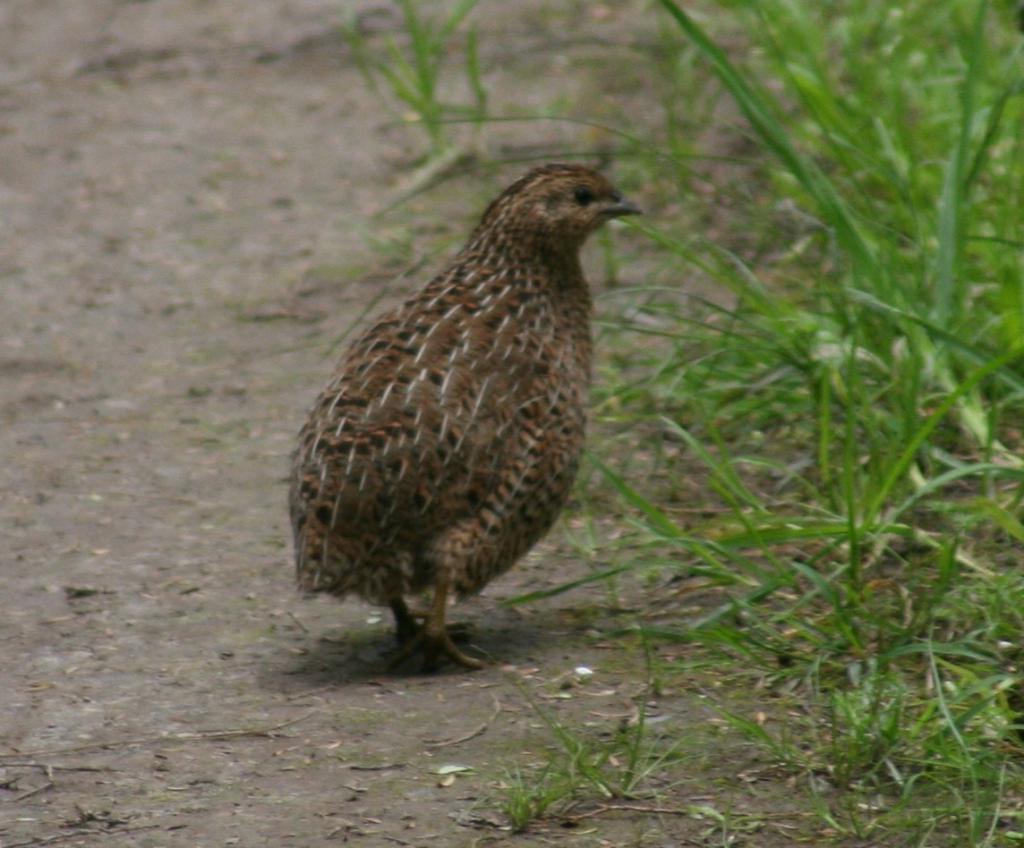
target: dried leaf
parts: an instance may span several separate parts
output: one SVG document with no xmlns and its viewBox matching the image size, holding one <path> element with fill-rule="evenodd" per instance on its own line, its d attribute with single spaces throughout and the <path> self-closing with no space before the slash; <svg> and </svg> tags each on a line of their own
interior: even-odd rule
<svg viewBox="0 0 1024 848">
<path fill-rule="evenodd" d="M 449 764 L 445 765 L 442 765 L 433 770 L 437 775 L 452 775 L 460 773 L 469 772 L 473 771 L 473 767 L 464 765 L 454 764 Z"/>
</svg>

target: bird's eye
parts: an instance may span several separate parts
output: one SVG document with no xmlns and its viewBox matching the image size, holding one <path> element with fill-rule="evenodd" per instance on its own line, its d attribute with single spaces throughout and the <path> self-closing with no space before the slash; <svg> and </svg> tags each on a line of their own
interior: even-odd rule
<svg viewBox="0 0 1024 848">
<path fill-rule="evenodd" d="M 594 198 L 593 192 L 588 187 L 580 186 L 575 189 L 574 194 L 575 199 L 580 205 L 585 206 L 592 202 Z"/>
</svg>

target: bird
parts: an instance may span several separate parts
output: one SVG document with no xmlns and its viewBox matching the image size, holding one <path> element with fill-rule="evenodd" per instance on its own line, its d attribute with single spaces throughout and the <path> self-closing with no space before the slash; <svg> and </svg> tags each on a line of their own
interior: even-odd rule
<svg viewBox="0 0 1024 848">
<path fill-rule="evenodd" d="M 442 271 L 367 329 L 348 348 L 301 429 L 292 463 L 289 502 L 298 586 L 304 592 L 358 597 L 393 611 L 399 648 L 392 667 L 418 655 L 424 670 L 435 670 L 445 660 L 471 670 L 486 664 L 457 647 L 446 621 L 449 598 L 471 596 L 512 566 L 547 532 L 570 497 L 583 445 L 592 355 L 591 322 L 592 298 L 579 258 L 585 239 L 610 219 L 642 213 L 602 173 L 585 165 L 552 163 L 530 169 L 491 201 L 464 246 Z M 412 613 L 405 598 L 433 592 L 425 611 Z"/>
</svg>

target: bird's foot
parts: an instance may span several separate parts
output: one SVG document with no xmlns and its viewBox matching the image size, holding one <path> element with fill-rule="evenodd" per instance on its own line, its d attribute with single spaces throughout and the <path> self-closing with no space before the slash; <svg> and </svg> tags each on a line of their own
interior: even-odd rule
<svg viewBox="0 0 1024 848">
<path fill-rule="evenodd" d="M 468 637 L 467 627 L 463 626 L 442 627 L 439 631 L 427 622 L 409 639 L 401 643 L 400 649 L 388 664 L 389 670 L 393 670 L 417 653 L 422 657 L 422 671 L 437 671 L 443 659 L 447 659 L 457 665 L 471 669 L 480 669 L 486 667 L 486 663 L 478 659 L 466 655 L 454 644 L 452 632 L 455 631 L 464 637 Z"/>
<path fill-rule="evenodd" d="M 452 632 L 461 632 L 462 636 L 469 638 L 467 630 L 456 625 L 443 628 L 439 635 L 429 635 L 427 626 L 424 628 L 422 653 L 424 658 L 423 663 L 424 670 L 429 671 L 436 670 L 442 658 L 446 658 L 456 664 L 468 669 L 482 669 L 486 667 L 486 663 L 481 660 L 467 655 L 456 646 L 452 636 Z"/>
<path fill-rule="evenodd" d="M 465 644 L 469 642 L 473 635 L 475 630 L 474 626 L 469 622 L 462 621 L 449 624 L 446 627 L 448 636 L 453 643 L 458 644 Z"/>
</svg>

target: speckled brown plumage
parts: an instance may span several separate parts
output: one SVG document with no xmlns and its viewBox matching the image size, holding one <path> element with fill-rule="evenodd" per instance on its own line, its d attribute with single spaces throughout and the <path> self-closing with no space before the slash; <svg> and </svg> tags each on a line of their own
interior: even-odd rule
<svg viewBox="0 0 1024 848">
<path fill-rule="evenodd" d="M 610 218 L 638 212 L 600 173 L 578 165 L 547 165 L 528 172 L 490 204 L 467 244 L 445 270 L 396 309 L 381 318 L 351 346 L 303 427 L 294 460 L 290 500 L 299 587 L 343 596 L 351 592 L 394 610 L 403 657 L 420 650 L 429 666 L 442 655 L 469 667 L 481 665 L 454 647 L 445 628 L 446 596 L 473 594 L 512 565 L 548 530 L 569 496 L 583 440 L 591 355 L 589 291 L 579 261 L 579 250 L 587 236 Z M 434 599 L 420 626 L 405 605 L 405 596 L 433 588 Z"/>
</svg>

